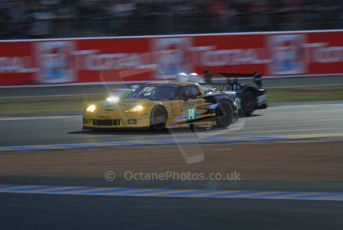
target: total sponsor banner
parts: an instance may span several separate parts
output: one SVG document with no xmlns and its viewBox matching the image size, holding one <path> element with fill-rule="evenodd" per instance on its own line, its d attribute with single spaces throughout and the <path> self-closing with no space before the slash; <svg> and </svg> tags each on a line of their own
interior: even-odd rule
<svg viewBox="0 0 343 230">
<path fill-rule="evenodd" d="M 293 76 L 331 74 L 343 74 L 343 31 L 321 31 L 301 32 L 222 34 L 137 37 L 92 38 L 9 41 L 0 41 L 0 86 L 13 85 L 50 84 L 125 81 L 134 81 L 175 78 L 178 72 L 194 72 L 201 73 L 205 70 L 221 72 L 247 73 L 259 70 L 264 76 Z"/>
</svg>

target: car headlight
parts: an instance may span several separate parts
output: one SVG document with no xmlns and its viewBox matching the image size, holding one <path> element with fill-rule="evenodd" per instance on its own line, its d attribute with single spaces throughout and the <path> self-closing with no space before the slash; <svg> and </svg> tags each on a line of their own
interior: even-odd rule
<svg viewBox="0 0 343 230">
<path fill-rule="evenodd" d="M 143 110 L 145 108 L 141 105 L 137 105 L 131 109 L 130 112 L 139 112 Z"/>
<path fill-rule="evenodd" d="M 89 105 L 86 110 L 88 112 L 94 112 L 96 110 L 96 106 L 92 104 L 93 105 Z"/>
<path fill-rule="evenodd" d="M 115 103 L 119 101 L 119 97 L 117 96 L 111 96 L 107 98 L 106 97 L 106 101 L 110 102 Z"/>
</svg>

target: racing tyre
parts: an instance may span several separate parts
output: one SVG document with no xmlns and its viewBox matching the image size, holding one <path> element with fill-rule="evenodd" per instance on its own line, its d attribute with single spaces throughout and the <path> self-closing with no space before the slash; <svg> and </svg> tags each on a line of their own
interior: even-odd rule
<svg viewBox="0 0 343 230">
<path fill-rule="evenodd" d="M 228 126 L 232 123 L 233 119 L 233 109 L 231 103 L 227 101 L 220 101 L 218 106 L 216 110 L 216 123 L 217 127 L 221 127 L 224 128 Z"/>
<path fill-rule="evenodd" d="M 159 131 L 165 130 L 168 116 L 167 111 L 161 106 L 156 106 L 152 109 L 150 117 L 150 127 L 152 130 Z"/>
<path fill-rule="evenodd" d="M 252 90 L 248 89 L 249 90 L 244 91 L 242 97 L 242 110 L 245 116 L 250 116 L 254 111 L 256 107 L 257 103 L 257 99 L 256 95 Z"/>
</svg>

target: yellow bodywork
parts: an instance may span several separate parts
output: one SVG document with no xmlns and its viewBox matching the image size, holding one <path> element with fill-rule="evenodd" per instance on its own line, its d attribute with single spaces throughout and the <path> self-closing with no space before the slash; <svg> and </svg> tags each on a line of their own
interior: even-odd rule
<svg viewBox="0 0 343 230">
<path fill-rule="evenodd" d="M 188 127 L 187 120 L 187 111 L 191 108 L 196 108 L 196 106 L 209 105 L 202 97 L 205 94 L 200 86 L 199 88 L 202 95 L 197 98 L 186 100 L 178 100 L 156 101 L 144 99 L 126 99 L 115 102 L 101 101 L 88 105 L 88 109 L 91 105 L 92 109 L 89 111 L 85 110 L 83 114 L 83 127 L 92 129 L 93 128 L 146 128 L 150 127 L 150 118 L 151 112 L 154 106 L 159 105 L 163 106 L 166 110 L 168 115 L 166 126 L 167 128 L 180 127 Z M 204 109 L 198 111 L 194 111 L 197 115 L 198 118 L 213 117 L 215 114 L 204 114 L 208 111 Z M 196 123 L 199 126 L 211 126 L 215 125 L 215 121 L 200 121 Z M 189 83 L 177 83 L 181 85 L 186 85 Z"/>
</svg>

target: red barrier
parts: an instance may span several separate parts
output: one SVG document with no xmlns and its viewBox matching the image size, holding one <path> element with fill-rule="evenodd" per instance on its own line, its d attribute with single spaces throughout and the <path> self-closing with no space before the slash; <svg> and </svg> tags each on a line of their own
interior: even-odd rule
<svg viewBox="0 0 343 230">
<path fill-rule="evenodd" d="M 221 72 L 248 72 L 259 71 L 268 76 L 277 76 L 333 74 L 343 74 L 343 31 L 320 31 L 304 32 L 227 34 L 164 36 L 111 38 L 63 39 L 12 41 L 0 41 L 0 85 L 50 84 L 96 82 L 133 81 L 174 78 L 178 72 L 196 72 L 200 73 L 206 70 Z"/>
</svg>

